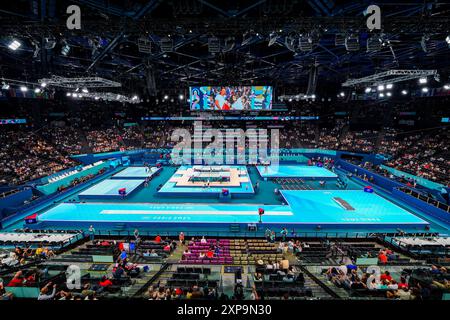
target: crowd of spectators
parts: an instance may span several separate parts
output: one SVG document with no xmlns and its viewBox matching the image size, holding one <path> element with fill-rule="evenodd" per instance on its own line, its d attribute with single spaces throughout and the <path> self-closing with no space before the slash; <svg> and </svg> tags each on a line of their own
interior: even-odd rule
<svg viewBox="0 0 450 320">
<path fill-rule="evenodd" d="M 54 145 L 46 141 L 41 137 L 33 132 L 19 131 L 4 131 L 0 133 L 0 139 L 4 142 L 0 154 L 0 184 L 10 184 L 15 185 L 19 184 L 53 174 L 55 172 L 66 169 L 76 164 L 76 162 L 58 151 Z"/>
<path fill-rule="evenodd" d="M 189 115 L 177 105 L 165 104 L 159 108 L 149 111 L 142 107 L 136 106 L 136 110 L 129 110 L 120 104 L 107 106 L 84 102 L 77 106 L 69 108 L 49 101 L 41 120 L 34 119 L 25 105 L 18 103 L 18 114 L 28 119 L 27 127 L 17 126 L 17 131 L 1 131 L 0 136 L 6 145 L 0 151 L 0 184 L 18 184 L 44 176 L 69 167 L 74 164 L 68 155 L 92 152 L 98 153 L 143 148 L 170 148 L 175 144 L 170 139 L 174 129 L 184 128 L 193 133 L 193 122 L 150 121 L 139 123 L 137 115 L 170 116 Z M 389 158 L 388 165 L 400 170 L 448 185 L 449 156 L 448 143 L 449 135 L 447 129 L 402 131 L 391 124 L 377 129 L 364 129 L 364 125 L 354 128 L 350 123 L 349 114 L 356 118 L 369 112 L 375 115 L 388 106 L 370 105 L 370 112 L 365 104 L 357 104 L 353 113 L 345 108 L 335 110 L 348 115 L 343 118 L 336 117 L 326 125 L 316 121 L 286 121 L 258 122 L 257 127 L 269 125 L 280 129 L 280 147 L 289 148 L 318 148 L 370 153 L 375 152 L 384 154 Z M 283 115 L 292 116 L 322 116 L 323 106 L 318 102 L 293 101 L 286 104 L 291 108 Z M 235 123 L 223 121 L 203 121 L 203 125 L 219 128 L 252 128 L 257 125 L 253 122 L 243 122 Z M 435 102 L 431 101 L 430 108 L 440 115 L 445 115 Z M 406 111 L 419 112 L 413 103 L 403 105 Z M 401 115 L 403 106 L 393 105 L 393 115 Z M 269 111 L 268 115 L 280 115 L 273 111 Z M 126 127 L 126 123 L 134 124 Z"/>
<path fill-rule="evenodd" d="M 90 147 L 94 153 L 117 151 L 120 149 L 120 144 L 121 138 L 113 128 L 109 128 L 102 130 L 93 130 L 86 132 L 86 137 Z"/>
<path fill-rule="evenodd" d="M 450 134 L 448 128 L 444 128 L 424 134 L 415 134 L 411 136 L 405 136 L 399 143 L 395 140 L 390 140 L 394 146 L 387 144 L 384 145 L 387 150 L 393 152 L 393 157 L 387 163 L 387 165 L 432 181 L 438 182 L 442 182 L 446 185 L 450 185 L 450 179 L 448 173 L 450 169 L 450 152 L 448 142 L 450 138 Z M 396 146 L 401 146 L 396 150 Z"/>
<path fill-rule="evenodd" d="M 66 155 L 75 155 L 81 153 L 81 147 L 79 133 L 74 127 L 68 126 L 53 126 L 49 127 L 45 127 L 40 131 L 40 135 L 48 141 L 49 141 L 59 150 Z"/>
<path fill-rule="evenodd" d="M 375 144 L 378 137 L 379 132 L 372 130 L 363 130 L 359 131 L 348 131 L 347 135 L 341 139 L 341 143 L 339 147 L 340 150 L 369 153 L 373 152 L 375 148 Z"/>
</svg>

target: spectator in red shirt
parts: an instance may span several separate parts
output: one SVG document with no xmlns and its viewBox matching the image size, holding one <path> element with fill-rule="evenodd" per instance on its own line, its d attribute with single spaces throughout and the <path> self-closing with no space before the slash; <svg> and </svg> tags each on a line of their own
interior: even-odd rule
<svg viewBox="0 0 450 320">
<path fill-rule="evenodd" d="M 99 284 L 100 286 L 105 288 L 109 287 L 113 285 L 112 281 L 105 276 L 101 278 L 103 279 L 99 282 Z"/>
<path fill-rule="evenodd" d="M 163 239 L 159 236 L 161 235 L 157 235 L 154 240 L 156 243 L 160 243 L 162 240 Z"/>
<path fill-rule="evenodd" d="M 7 286 L 10 287 L 19 287 L 23 285 L 24 279 L 23 274 L 22 276 L 22 271 L 18 271 L 14 276 L 12 280 L 9 282 Z"/>
<path fill-rule="evenodd" d="M 392 277 L 389 272 L 390 271 L 385 271 L 385 273 L 380 276 L 380 279 L 382 282 L 385 281 L 391 282 L 392 281 Z"/>
<path fill-rule="evenodd" d="M 408 283 L 406 283 L 406 279 L 403 277 L 401 277 L 400 282 L 398 285 L 398 289 L 404 289 L 404 288 L 408 289 Z"/>
<path fill-rule="evenodd" d="M 386 264 L 388 260 L 388 259 L 387 255 L 383 252 L 381 252 L 378 257 L 379 262 L 383 264 Z"/>
</svg>

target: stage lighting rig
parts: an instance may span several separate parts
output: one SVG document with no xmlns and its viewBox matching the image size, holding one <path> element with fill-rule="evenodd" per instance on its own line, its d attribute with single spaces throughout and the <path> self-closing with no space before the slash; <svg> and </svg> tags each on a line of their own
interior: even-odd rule
<svg viewBox="0 0 450 320">
<path fill-rule="evenodd" d="M 90 92 L 86 93 L 78 94 L 74 92 L 72 93 L 68 92 L 66 95 L 69 97 L 78 98 L 84 98 L 88 99 L 108 101 L 115 102 L 129 103 L 134 104 L 142 102 L 142 100 L 136 95 L 130 97 L 123 95 L 111 92 Z"/>
<path fill-rule="evenodd" d="M 424 78 L 438 75 L 437 70 L 388 70 L 390 71 L 381 72 L 370 76 L 354 79 L 349 79 L 342 84 L 343 87 L 362 86 L 377 86 L 377 87 L 381 85 L 385 86 L 389 84 L 393 85 L 395 83 L 410 80 Z"/>
<path fill-rule="evenodd" d="M 64 88 L 72 89 L 81 88 L 79 87 L 86 88 L 111 87 L 121 87 L 121 83 L 99 77 L 86 77 L 72 78 L 68 78 L 57 76 L 52 76 L 51 78 L 47 78 L 39 79 L 37 82 L 41 84 L 44 83 L 49 86 Z"/>
</svg>

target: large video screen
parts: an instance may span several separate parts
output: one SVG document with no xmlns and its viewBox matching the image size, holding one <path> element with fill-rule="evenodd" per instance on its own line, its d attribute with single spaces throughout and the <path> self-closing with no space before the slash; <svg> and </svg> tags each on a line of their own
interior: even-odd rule
<svg viewBox="0 0 450 320">
<path fill-rule="evenodd" d="M 190 87 L 190 109 L 199 111 L 204 110 L 268 110 L 272 109 L 272 100 L 273 90 L 271 86 L 201 86 L 197 87 Z"/>
</svg>

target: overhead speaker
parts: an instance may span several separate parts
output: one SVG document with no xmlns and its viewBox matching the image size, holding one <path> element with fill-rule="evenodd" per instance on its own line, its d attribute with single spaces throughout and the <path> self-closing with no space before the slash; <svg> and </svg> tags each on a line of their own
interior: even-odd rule
<svg viewBox="0 0 450 320">
<path fill-rule="evenodd" d="M 341 46 L 345 45 L 345 40 L 346 36 L 345 33 L 339 33 L 335 35 L 335 45 L 337 46 Z"/>
<path fill-rule="evenodd" d="M 360 49 L 359 36 L 360 35 L 350 35 L 345 38 L 345 46 L 347 51 L 357 51 Z"/>
<path fill-rule="evenodd" d="M 160 41 L 160 45 L 162 53 L 163 52 L 173 52 L 173 39 L 166 37 L 167 38 L 162 38 Z"/>
<path fill-rule="evenodd" d="M 299 38 L 299 47 L 300 51 L 306 52 L 308 51 L 312 51 L 314 46 L 314 41 L 312 36 L 308 35 L 301 35 Z"/>
<path fill-rule="evenodd" d="M 382 48 L 382 39 L 378 36 L 373 36 L 367 39 L 367 52 L 377 52 L 381 50 Z"/>
<path fill-rule="evenodd" d="M 216 37 L 212 37 L 208 38 L 208 49 L 210 53 L 219 53 L 220 51 L 220 40 Z"/>
<path fill-rule="evenodd" d="M 138 48 L 139 52 L 144 53 L 151 53 L 152 45 L 151 47 L 151 42 L 149 39 L 143 38 L 139 38 L 138 41 Z"/>
</svg>

